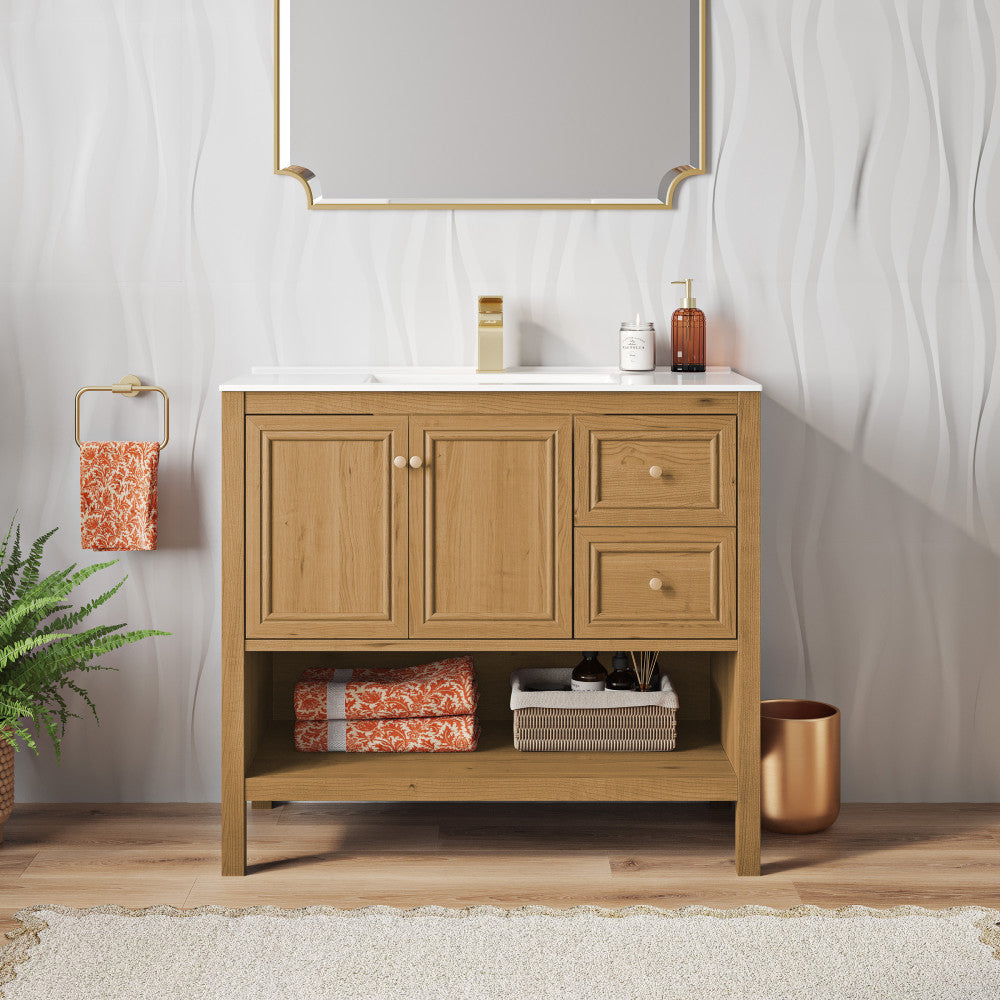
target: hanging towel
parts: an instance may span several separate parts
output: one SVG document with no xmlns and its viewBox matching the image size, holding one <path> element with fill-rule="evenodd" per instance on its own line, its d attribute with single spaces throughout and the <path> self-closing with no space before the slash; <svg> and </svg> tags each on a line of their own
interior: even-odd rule
<svg viewBox="0 0 1000 1000">
<path fill-rule="evenodd" d="M 355 669 L 307 668 L 295 686 L 293 699 L 295 715 L 298 720 L 411 718 L 472 715 L 478 701 L 472 657 L 462 656 L 406 668 L 361 668 Z"/>
<path fill-rule="evenodd" d="M 384 720 L 354 720 L 296 721 L 294 729 L 295 746 L 298 751 L 313 752 L 467 752 L 476 750 L 480 731 L 476 716 L 466 715 L 455 717 L 415 718 Z"/>
<path fill-rule="evenodd" d="M 81 516 L 81 543 L 83 548 L 105 551 L 154 550 L 157 546 L 157 481 L 159 450 L 159 442 L 109 441 L 105 442 L 82 442 L 80 452 Z"/>
</svg>

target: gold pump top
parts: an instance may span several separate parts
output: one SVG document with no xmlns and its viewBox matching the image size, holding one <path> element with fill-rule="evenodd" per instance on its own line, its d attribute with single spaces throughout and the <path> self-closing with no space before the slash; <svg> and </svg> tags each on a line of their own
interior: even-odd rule
<svg viewBox="0 0 1000 1000">
<path fill-rule="evenodd" d="M 693 279 L 688 278 L 682 280 L 672 281 L 671 284 L 685 284 L 685 294 L 681 304 L 681 308 L 694 308 L 696 305 L 696 300 L 692 293 L 692 285 Z"/>
</svg>

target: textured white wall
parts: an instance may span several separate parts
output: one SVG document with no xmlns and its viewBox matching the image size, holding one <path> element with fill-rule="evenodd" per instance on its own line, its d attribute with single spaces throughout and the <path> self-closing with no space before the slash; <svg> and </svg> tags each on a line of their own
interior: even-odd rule
<svg viewBox="0 0 1000 1000">
<path fill-rule="evenodd" d="M 996 327 L 1000 304 L 1000 113 L 997 108 L 1000 11 L 993 0 L 716 0 L 712 5 L 711 173 L 683 184 L 676 212 L 307 213 L 298 183 L 271 175 L 271 0 L 2 0 L 0 7 L 0 304 L 0 514 L 17 508 L 28 532 L 62 526 L 51 547 L 52 563 L 93 558 L 78 546 L 77 456 L 70 419 L 75 388 L 134 372 L 172 393 L 172 439 L 160 465 L 161 550 L 122 556 L 131 579 L 114 615 L 175 632 L 118 656 L 121 673 L 98 676 L 90 684 L 104 721 L 73 724 L 63 764 L 19 755 L 21 800 L 209 800 L 218 796 L 219 686 L 218 382 L 258 363 L 471 364 L 473 298 L 482 289 L 505 294 L 511 362 L 614 364 L 617 323 L 638 310 L 665 329 L 676 299 L 667 281 L 691 275 L 710 322 L 709 361 L 730 364 L 764 383 L 764 694 L 830 699 L 845 710 L 846 796 L 852 800 L 1000 799 L 1000 360 Z M 156 402 L 88 397 L 84 433 L 156 435 Z"/>
</svg>

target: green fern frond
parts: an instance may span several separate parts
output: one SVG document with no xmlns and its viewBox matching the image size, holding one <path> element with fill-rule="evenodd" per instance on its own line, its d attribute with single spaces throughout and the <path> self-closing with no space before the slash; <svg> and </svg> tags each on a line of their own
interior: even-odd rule
<svg viewBox="0 0 1000 1000">
<path fill-rule="evenodd" d="M 99 725 L 99 719 L 96 707 L 86 691 L 69 678 L 64 680 L 63 685 L 76 694 L 88 707 Z M 117 668 L 107 668 L 111 670 Z"/>
<path fill-rule="evenodd" d="M 26 697 L 15 692 L 8 692 L 0 697 L 0 718 L 4 719 L 4 725 L 9 725 L 11 721 L 30 715 L 33 707 L 31 701 Z"/>
<path fill-rule="evenodd" d="M 3 566 L 3 559 L 0 559 L 0 606 L 8 607 L 13 599 L 17 582 L 17 574 L 22 564 L 20 557 L 20 526 L 18 525 L 14 535 L 13 544 L 8 558 L 8 545 L 13 527 L 13 520 L 3 545 L 3 557 L 7 559 L 7 564 Z"/>
<path fill-rule="evenodd" d="M 60 631 L 71 628 L 85 619 L 95 610 L 116 594 L 124 584 L 128 577 L 124 577 L 110 589 L 92 600 L 87 604 L 68 615 L 64 615 L 52 620 L 47 627 L 55 631 Z M 65 609 L 60 608 L 56 611 Z"/>
<path fill-rule="evenodd" d="M 118 560 L 110 560 L 106 562 L 93 564 L 82 568 L 72 573 L 71 580 L 73 587 L 78 586 L 95 573 L 101 570 L 108 568 L 117 564 Z M 70 572 L 76 569 L 76 564 L 74 564 L 65 572 Z"/>
<path fill-rule="evenodd" d="M 52 594 L 39 593 L 34 589 L 29 597 L 16 601 L 12 607 L 0 616 L 0 640 L 13 639 L 17 634 L 19 626 L 26 620 L 38 623 L 45 619 L 49 615 L 59 599 Z"/>
<path fill-rule="evenodd" d="M 0 670 L 24 658 L 32 649 L 66 637 L 70 633 L 53 633 L 27 637 L 14 643 L 0 647 Z"/>
<path fill-rule="evenodd" d="M 19 749 L 19 740 L 30 749 L 37 752 L 37 745 L 29 729 L 19 720 L 6 723 L 4 729 L 0 729 L 0 738 L 17 749 Z"/>
<path fill-rule="evenodd" d="M 0 548 L 0 568 L 2 568 L 6 558 L 9 545 L 14 529 L 14 519 L 12 519 Z"/>
<path fill-rule="evenodd" d="M 44 545 L 57 529 L 53 528 L 35 540 L 30 547 L 28 555 L 24 562 L 18 589 L 19 596 L 33 588 L 38 582 Z"/>
</svg>

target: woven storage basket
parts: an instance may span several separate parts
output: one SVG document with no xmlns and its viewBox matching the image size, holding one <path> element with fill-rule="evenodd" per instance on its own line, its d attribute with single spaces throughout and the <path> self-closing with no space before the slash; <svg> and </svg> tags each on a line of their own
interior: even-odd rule
<svg viewBox="0 0 1000 1000">
<path fill-rule="evenodd" d="M 676 747 L 677 698 L 667 678 L 663 677 L 661 691 L 645 693 L 635 692 L 526 692 L 523 687 L 540 681 L 569 683 L 571 670 L 561 668 L 516 670 L 512 676 L 512 699 L 514 748 L 523 751 L 600 751 L 604 752 L 669 751 Z M 568 700 L 575 707 L 565 707 Z"/>
<path fill-rule="evenodd" d="M 15 748 L 4 739 L 0 738 L 0 844 L 3 840 L 3 825 L 11 813 L 14 805 L 14 774 Z"/>
</svg>

